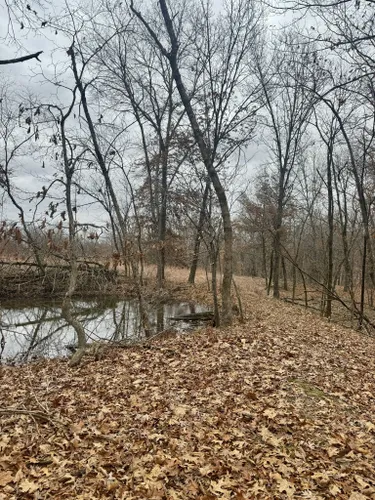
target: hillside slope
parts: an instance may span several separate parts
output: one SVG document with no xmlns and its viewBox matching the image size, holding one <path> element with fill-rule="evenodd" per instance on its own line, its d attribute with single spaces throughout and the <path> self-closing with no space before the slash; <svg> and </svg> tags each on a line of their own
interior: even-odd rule
<svg viewBox="0 0 375 500">
<path fill-rule="evenodd" d="M 350 330 L 338 327 L 300 309 L 266 298 L 257 282 L 243 278 L 239 280 L 248 322 L 221 331 L 210 328 L 192 334 L 158 340 L 149 345 L 108 351 L 99 362 L 87 357 L 79 368 L 70 369 L 64 360 L 45 361 L 21 367 L 0 367 L 1 394 L 0 399 L 0 499 L 147 499 L 282 499 L 286 498 L 321 499 L 334 498 L 356 500 L 375 498 L 375 340 Z"/>
</svg>

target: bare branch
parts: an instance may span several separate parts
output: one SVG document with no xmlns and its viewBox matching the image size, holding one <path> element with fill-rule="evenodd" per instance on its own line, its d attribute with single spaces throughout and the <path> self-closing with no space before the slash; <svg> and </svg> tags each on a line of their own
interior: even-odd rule
<svg viewBox="0 0 375 500">
<path fill-rule="evenodd" d="M 38 51 L 38 52 L 24 56 L 18 58 L 14 58 L 5 60 L 0 60 L 0 65 L 5 65 L 18 63 L 27 61 L 32 59 L 36 59 L 40 62 L 39 56 L 44 52 L 42 51 Z"/>
</svg>

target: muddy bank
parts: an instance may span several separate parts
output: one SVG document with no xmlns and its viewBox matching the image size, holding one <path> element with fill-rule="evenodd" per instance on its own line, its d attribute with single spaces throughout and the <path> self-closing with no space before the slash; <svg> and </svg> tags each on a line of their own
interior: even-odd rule
<svg viewBox="0 0 375 500">
<path fill-rule="evenodd" d="M 33 264 L 21 263 L 0 263 L 0 301 L 37 299 L 60 299 L 65 295 L 68 285 L 70 268 L 66 265 L 60 266 L 49 266 L 44 269 L 46 273 L 42 274 L 39 268 Z M 134 280 L 130 277 L 126 276 L 123 271 L 109 270 L 100 265 L 79 266 L 76 290 L 74 294 L 76 298 L 118 297 L 135 298 L 137 294 Z M 195 301 L 211 305 L 212 297 L 205 282 L 201 281 L 194 285 L 171 278 L 165 281 L 163 289 L 159 289 L 153 273 L 146 272 L 142 282 L 142 294 L 147 301 L 156 303 L 171 300 Z"/>
<path fill-rule="evenodd" d="M 66 291 L 68 284 L 70 270 L 69 266 L 49 266 L 45 268 L 43 273 L 37 266 L 31 264 L 21 263 L 3 264 L 0 267 L 0 299 L 39 297 L 62 297 Z M 115 293 L 120 284 L 124 284 L 124 277 L 112 270 L 108 270 L 101 266 L 82 266 L 79 272 L 76 294 L 94 295 L 98 293 L 111 294 Z"/>
</svg>

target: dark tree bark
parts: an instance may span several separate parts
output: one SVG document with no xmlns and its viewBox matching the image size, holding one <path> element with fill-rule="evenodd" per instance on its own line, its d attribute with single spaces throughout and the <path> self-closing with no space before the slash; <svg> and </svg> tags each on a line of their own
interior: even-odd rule
<svg viewBox="0 0 375 500">
<path fill-rule="evenodd" d="M 288 291 L 288 282 L 287 271 L 285 261 L 285 259 L 282 255 L 282 263 L 283 279 L 284 283 L 283 285 L 283 289 L 286 291 Z"/>
<path fill-rule="evenodd" d="M 332 314 L 332 294 L 334 285 L 333 282 L 333 250 L 334 228 L 334 209 L 333 190 L 332 179 L 333 157 L 333 149 L 332 138 L 331 136 L 327 149 L 327 183 L 328 205 L 328 228 L 327 249 L 328 253 L 327 274 L 327 279 L 326 283 L 327 289 L 327 294 L 325 312 L 325 317 L 330 318 Z"/>
<path fill-rule="evenodd" d="M 192 284 L 195 282 L 196 271 L 198 266 L 200 246 L 202 237 L 202 233 L 205 220 L 207 203 L 210 186 L 210 181 L 207 179 L 206 183 L 201 206 L 195 240 L 194 244 L 193 257 L 190 269 L 189 275 L 188 282 Z"/>
<path fill-rule="evenodd" d="M 13 58 L 5 60 L 0 60 L 0 65 L 6 65 L 19 63 L 34 59 L 38 60 L 40 62 L 39 56 L 44 52 L 40 51 L 35 53 L 24 56 L 19 57 L 17 58 Z"/>
<path fill-rule="evenodd" d="M 160 208 L 158 226 L 158 240 L 159 250 L 158 255 L 157 278 L 159 288 L 162 288 L 165 278 L 165 263 L 166 265 L 165 256 L 166 235 L 167 215 L 167 202 L 168 182 L 167 178 L 168 168 L 168 151 L 162 143 L 160 148 L 161 154 L 161 179 Z"/>
<path fill-rule="evenodd" d="M 361 286 L 360 307 L 360 311 L 358 324 L 359 328 L 361 328 L 363 323 L 364 315 L 365 290 L 366 280 L 366 270 L 367 248 L 367 234 L 365 233 L 363 240 L 363 251 L 362 258 L 361 281 Z"/>
<path fill-rule="evenodd" d="M 327 197 L 328 207 L 327 214 L 328 222 L 327 251 L 326 287 L 323 293 L 324 298 L 323 303 L 322 313 L 326 318 L 331 318 L 332 312 L 332 295 L 334 290 L 333 261 L 334 226 L 334 207 L 333 184 L 333 177 L 334 161 L 333 159 L 334 145 L 338 130 L 335 117 L 332 117 L 326 131 L 324 132 L 316 117 L 315 125 L 326 147 L 326 180 L 322 181 L 325 183 L 327 190 Z"/>
</svg>

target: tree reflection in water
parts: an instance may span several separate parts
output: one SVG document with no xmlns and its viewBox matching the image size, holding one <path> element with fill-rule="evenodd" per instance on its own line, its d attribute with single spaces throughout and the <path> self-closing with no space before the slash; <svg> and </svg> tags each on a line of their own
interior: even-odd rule
<svg viewBox="0 0 375 500">
<path fill-rule="evenodd" d="M 67 355 L 67 346 L 76 344 L 76 336 L 74 330 L 66 323 L 61 313 L 61 303 L 55 302 L 32 302 L 14 302 L 2 305 L 1 318 L 0 347 L 1 361 L 6 362 L 24 362 L 41 357 L 58 357 Z M 136 300 L 122 300 L 111 298 L 91 301 L 76 300 L 74 304 L 74 314 L 84 326 L 88 342 L 108 340 L 117 341 L 134 341 L 141 340 L 144 336 L 141 326 L 139 306 Z M 169 319 L 175 316 L 207 311 L 206 307 L 185 302 L 174 302 L 147 306 L 147 311 L 153 334 L 171 328 L 184 331 L 190 329 L 192 324 L 181 322 L 177 324 Z"/>
</svg>

